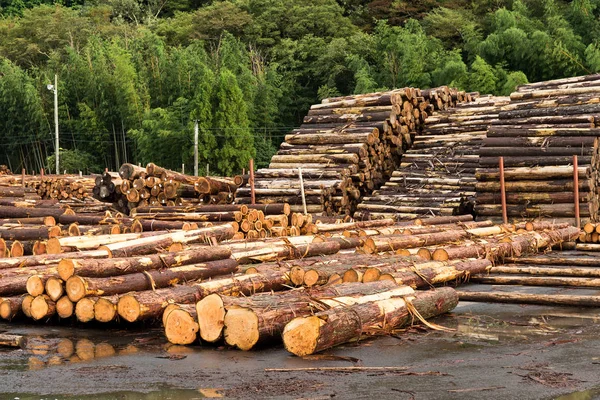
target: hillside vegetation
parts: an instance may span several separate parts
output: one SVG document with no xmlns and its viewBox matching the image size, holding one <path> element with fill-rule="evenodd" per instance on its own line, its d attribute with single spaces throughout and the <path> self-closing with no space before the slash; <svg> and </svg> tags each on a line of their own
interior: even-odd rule
<svg viewBox="0 0 600 400">
<path fill-rule="evenodd" d="M 114 168 L 123 162 L 153 162 L 178 170 L 184 162 L 192 170 L 193 153 L 192 144 L 194 120 L 200 124 L 200 172 L 208 165 L 212 174 L 238 174 L 252 156 L 264 166 L 285 133 L 298 124 L 310 105 L 325 97 L 409 86 L 424 88 L 446 84 L 481 93 L 508 94 L 520 83 L 599 72 L 600 68 L 600 0 L 481 0 L 465 1 L 249 0 L 212 1 L 194 0 L 61 0 L 0 0 L 0 157 L 0 161 L 15 170 L 45 167 L 53 148 L 53 94 L 45 87 L 58 76 L 62 169 L 96 171 L 106 166 Z"/>
</svg>

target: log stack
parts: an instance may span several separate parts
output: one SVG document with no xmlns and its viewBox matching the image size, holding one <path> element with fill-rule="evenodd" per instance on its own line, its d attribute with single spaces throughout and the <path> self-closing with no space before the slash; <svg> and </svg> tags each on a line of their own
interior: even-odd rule
<svg viewBox="0 0 600 400">
<path fill-rule="evenodd" d="M 479 148 L 485 137 L 487 129 L 492 122 L 497 121 L 500 108 L 509 102 L 509 97 L 482 96 L 471 102 L 459 104 L 452 108 L 438 111 L 427 118 L 422 133 L 415 138 L 412 147 L 402 155 L 402 159 L 398 169 L 393 172 L 390 180 L 360 203 L 355 218 L 360 219 L 393 218 L 400 220 L 408 220 L 427 215 L 459 215 L 473 212 L 475 192 L 475 171 L 479 163 Z"/>
<path fill-rule="evenodd" d="M 504 157 L 505 171 L 510 175 L 514 171 L 525 172 L 528 167 L 534 174 L 511 178 L 506 187 L 509 218 L 568 218 L 573 222 L 574 214 L 573 176 L 573 155 L 578 155 L 578 165 L 583 168 L 583 174 L 579 171 L 580 216 L 585 219 L 590 217 L 587 201 L 590 188 L 585 176 L 585 168 L 590 165 L 595 137 L 600 134 L 598 115 L 600 111 L 600 74 L 543 82 L 520 86 L 511 96 L 511 102 L 502 108 L 498 120 L 492 123 L 480 151 L 480 166 L 482 170 L 478 176 L 476 213 L 484 218 L 499 220 L 502 214 L 500 202 L 498 181 L 490 182 L 491 177 L 498 174 L 499 156 Z M 559 168 L 561 172 L 554 172 L 552 167 Z"/>
<path fill-rule="evenodd" d="M 240 177 L 234 179 L 214 177 L 195 177 L 162 168 L 152 163 L 147 164 L 145 168 L 126 163 L 121 166 L 118 174 L 107 172 L 96 178 L 93 190 L 95 198 L 104 201 L 113 203 L 119 211 L 129 214 L 130 210 L 137 207 L 147 207 L 209 204 L 216 205 L 233 203 L 237 188 L 242 182 Z"/>
<path fill-rule="evenodd" d="M 73 199 L 84 200 L 92 196 L 92 192 L 95 182 L 95 177 L 91 176 L 65 175 L 46 175 L 37 179 L 26 179 L 25 186 L 34 188 L 39 196 L 43 199 L 55 199 L 62 200 Z"/>
<path fill-rule="evenodd" d="M 288 202 L 294 212 L 303 212 L 298 168 L 301 168 L 308 213 L 341 214 L 352 215 L 361 197 L 372 192 L 384 183 L 399 164 L 402 153 L 411 146 L 415 136 L 421 132 L 425 119 L 436 110 L 453 106 L 459 101 L 470 100 L 470 95 L 446 87 L 424 90 L 408 88 L 385 92 L 325 99 L 321 103 L 312 106 L 302 125 L 287 135 L 278 152 L 272 159 L 269 168 L 255 171 L 255 190 L 257 203 Z M 242 203 L 250 203 L 251 189 L 245 187 L 238 190 L 238 200 Z"/>
<path fill-rule="evenodd" d="M 596 223 L 600 222 L 600 149 L 600 138 L 595 138 L 591 163 L 586 172 L 589 189 L 588 202 L 590 214 L 590 218 L 592 222 Z"/>
</svg>

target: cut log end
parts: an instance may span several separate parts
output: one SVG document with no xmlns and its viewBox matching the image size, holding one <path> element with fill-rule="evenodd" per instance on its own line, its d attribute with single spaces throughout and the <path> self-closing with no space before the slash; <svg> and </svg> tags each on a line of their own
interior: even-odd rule
<svg viewBox="0 0 600 400">
<path fill-rule="evenodd" d="M 9 320 L 16 316 L 18 312 L 18 310 L 13 307 L 10 300 L 5 300 L 0 303 L 0 318 L 7 320 Z"/>
<path fill-rule="evenodd" d="M 45 283 L 41 276 L 37 275 L 33 275 L 28 278 L 26 284 L 26 289 L 28 294 L 34 297 L 40 296 L 44 293 L 45 289 Z"/>
<path fill-rule="evenodd" d="M 82 299 L 86 296 L 86 283 L 84 279 L 78 276 L 72 276 L 67 280 L 66 285 L 66 293 L 71 301 L 76 302 L 80 301 Z"/>
<path fill-rule="evenodd" d="M 229 309 L 224 319 L 224 335 L 226 343 L 230 345 L 246 351 L 251 349 L 258 343 L 259 337 L 258 317 L 252 310 L 244 308 L 235 308 L 233 309 Z"/>
<path fill-rule="evenodd" d="M 199 325 L 192 315 L 186 311 L 181 309 L 173 309 L 167 316 L 165 320 L 165 335 L 170 343 L 181 345 L 188 345 L 194 343 L 198 337 Z"/>
<path fill-rule="evenodd" d="M 59 317 L 63 319 L 69 318 L 73 315 L 74 311 L 74 305 L 72 301 L 66 296 L 62 296 L 56 303 L 56 310 Z"/>
<path fill-rule="evenodd" d="M 78 321 L 85 323 L 92 321 L 94 318 L 94 306 L 95 302 L 94 299 L 88 298 L 84 298 L 76 303 L 75 310 L 75 314 Z"/>
<path fill-rule="evenodd" d="M 439 248 L 434 251 L 432 255 L 432 259 L 435 261 L 446 261 L 449 259 L 449 255 L 447 251 L 445 249 L 441 248 Z"/>
<path fill-rule="evenodd" d="M 342 278 L 344 283 L 349 282 L 358 282 L 362 281 L 360 272 L 354 269 L 350 269 L 344 273 Z"/>
<path fill-rule="evenodd" d="M 104 298 L 100 298 L 94 305 L 94 316 L 97 321 L 106 323 L 113 321 L 116 317 L 117 313 L 116 306 L 113 302 L 108 299 Z"/>
<path fill-rule="evenodd" d="M 32 300 L 31 307 L 31 317 L 35 320 L 40 320 L 44 318 L 49 317 L 55 313 L 55 307 L 54 302 L 50 300 L 47 296 L 41 295 L 36 297 Z"/>
<path fill-rule="evenodd" d="M 289 272 L 291 282 L 296 286 L 300 286 L 304 284 L 305 273 L 304 269 L 300 267 L 295 266 L 291 268 L 290 273 Z"/>
<path fill-rule="evenodd" d="M 378 268 L 374 268 L 372 267 L 367 269 L 364 273 L 363 278 L 363 282 L 365 283 L 377 281 L 381 278 L 381 272 Z"/>
<path fill-rule="evenodd" d="M 23 300 L 22 305 L 22 311 L 25 316 L 31 318 L 31 304 L 34 298 L 34 297 L 30 295 L 26 295 Z"/>
<path fill-rule="evenodd" d="M 304 275 L 304 285 L 310 287 L 314 286 L 318 283 L 320 279 L 319 272 L 316 270 L 308 270 Z"/>
<path fill-rule="evenodd" d="M 139 302 L 134 296 L 130 295 L 126 295 L 119 298 L 117 305 L 117 311 L 118 315 L 124 319 L 129 322 L 135 322 L 140 317 L 141 313 L 141 307 Z"/>
<path fill-rule="evenodd" d="M 60 278 L 66 281 L 71 277 L 74 275 L 75 269 L 75 263 L 73 260 L 69 259 L 61 259 L 58 264 L 57 269 L 58 275 L 59 273 Z"/>
<path fill-rule="evenodd" d="M 204 341 L 212 343 L 218 341 L 221 337 L 223 330 L 225 315 L 226 314 L 222 299 L 216 294 L 211 294 L 197 303 L 196 308 L 198 317 L 200 336 Z"/>
<path fill-rule="evenodd" d="M 282 334 L 285 348 L 290 352 L 298 356 L 303 356 L 313 354 L 316 348 L 322 323 L 321 319 L 315 316 L 308 317 L 299 317 L 291 321 L 286 325 Z"/>
<path fill-rule="evenodd" d="M 49 254 L 58 254 L 62 253 L 62 247 L 61 247 L 59 239 L 55 238 L 50 238 L 46 243 L 46 253 Z"/>
<path fill-rule="evenodd" d="M 59 278 L 55 277 L 51 277 L 46 280 L 45 289 L 46 293 L 50 298 L 50 299 L 54 301 L 58 301 L 64 294 L 64 287 L 63 280 Z"/>
</svg>

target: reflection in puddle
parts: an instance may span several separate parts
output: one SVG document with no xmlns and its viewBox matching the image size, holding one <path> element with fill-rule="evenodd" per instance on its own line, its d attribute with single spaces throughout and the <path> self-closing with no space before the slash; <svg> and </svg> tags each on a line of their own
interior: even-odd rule
<svg viewBox="0 0 600 400">
<path fill-rule="evenodd" d="M 589 400 L 596 399 L 600 398 L 600 388 L 595 388 L 589 390 L 571 393 L 569 394 L 557 397 L 555 400 Z"/>
<path fill-rule="evenodd" d="M 147 393 L 143 393 L 131 391 L 124 391 L 109 393 L 104 393 L 92 395 L 79 395 L 75 396 L 58 394 L 44 395 L 12 394 L 6 395 L 5 399 L 34 400 L 54 400 L 58 398 L 66 400 L 71 399 L 100 400 L 185 400 L 202 399 L 208 397 L 220 397 L 218 396 L 204 396 L 201 392 L 202 389 L 198 390 L 190 389 L 178 389 L 167 388 L 156 391 Z"/>
</svg>

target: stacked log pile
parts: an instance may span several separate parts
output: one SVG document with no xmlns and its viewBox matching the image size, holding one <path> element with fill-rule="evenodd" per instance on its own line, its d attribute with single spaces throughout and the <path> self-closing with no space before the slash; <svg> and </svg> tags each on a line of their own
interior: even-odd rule
<svg viewBox="0 0 600 400">
<path fill-rule="evenodd" d="M 510 102 L 508 97 L 482 96 L 471 102 L 459 104 L 455 107 L 439 111 L 427 118 L 422 133 L 415 138 L 412 147 L 402 155 L 401 165 L 392 173 L 391 179 L 371 195 L 365 197 L 359 205 L 355 218 L 360 219 L 393 218 L 400 220 L 408 220 L 427 215 L 459 215 L 473 212 L 475 192 L 475 171 L 479 164 L 479 148 L 485 137 L 487 129 L 492 122 L 497 121 L 500 108 Z"/>
<path fill-rule="evenodd" d="M 93 190 L 94 196 L 100 200 L 113 203 L 118 210 L 127 214 L 132 209 L 139 207 L 175 206 L 209 204 L 216 205 L 233 203 L 237 187 L 242 183 L 241 176 L 234 179 L 211 177 L 195 177 L 162 168 L 150 162 L 145 168 L 136 166 L 132 164 L 122 164 L 118 174 L 107 172 L 96 178 Z"/>
<path fill-rule="evenodd" d="M 589 188 L 588 202 L 591 221 L 595 223 L 600 222 L 600 145 L 600 138 L 595 138 L 593 147 L 591 163 L 586 172 Z"/>
<path fill-rule="evenodd" d="M 452 309 L 458 299 L 450 288 L 419 292 L 413 290 L 464 279 L 487 270 L 504 257 L 531 253 L 576 237 L 580 230 L 565 225 L 525 224 L 514 226 L 491 226 L 490 222 L 469 222 L 469 216 L 434 218 L 399 224 L 391 220 L 339 223 L 315 222 L 319 235 L 257 240 L 253 242 L 231 240 L 236 232 L 232 224 L 228 224 L 185 231 L 52 238 L 54 251 L 62 254 L 0 259 L 0 317 L 10 319 L 20 315 L 37 320 L 75 318 L 80 322 L 130 322 L 163 320 L 167 337 L 174 343 L 193 343 L 200 337 L 209 342 L 224 341 L 246 351 L 260 344 L 280 341 L 282 332 L 286 347 L 295 354 L 310 354 L 360 337 L 362 333 L 383 332 L 411 323 L 413 317 L 429 318 Z M 300 337 L 314 331 L 319 345 L 312 347 Z M 288 290 L 294 286 L 301 286 L 307 289 Z M 348 311 L 358 318 L 347 319 Z M 390 307 L 377 312 L 385 304 Z M 257 296 L 261 292 L 275 292 Z"/>
<path fill-rule="evenodd" d="M 400 249 L 414 248 L 427 243 L 439 243 L 446 256 L 477 257 L 467 250 L 478 245 L 465 246 L 459 250 L 448 244 L 464 235 L 470 235 L 479 244 L 479 259 L 460 259 L 433 262 L 423 258 L 406 256 L 348 255 L 334 255 L 316 258 L 309 258 L 271 265 L 263 264 L 245 270 L 252 275 L 275 271 L 289 276 L 288 285 L 304 285 L 310 289 L 241 297 L 219 294 L 204 297 L 194 308 L 187 305 L 171 307 L 163 316 L 166 336 L 174 343 L 188 344 L 200 338 L 209 343 L 224 340 L 227 344 L 246 350 L 278 339 L 282 335 L 287 349 L 298 355 L 311 354 L 342 343 L 360 338 L 361 334 L 378 332 L 382 333 L 401 326 L 416 315 L 404 309 L 399 311 L 402 318 L 396 321 L 391 314 L 377 312 L 379 301 L 389 300 L 391 309 L 398 310 L 392 304 L 411 309 L 402 302 L 416 301 L 415 308 L 425 318 L 437 315 L 426 303 L 433 301 L 456 304 L 453 291 L 449 288 L 415 293 L 414 288 L 429 288 L 433 285 L 463 279 L 492 268 L 492 260 L 499 260 L 506 256 L 538 251 L 538 246 L 546 247 L 576 237 L 578 229 L 566 227 L 542 231 L 528 231 L 524 228 L 506 226 L 463 230 L 455 226 L 458 231 L 373 237 L 375 241 L 387 244 L 380 251 L 385 252 L 396 246 Z M 499 237 L 478 241 L 477 237 L 501 233 Z M 424 227 L 411 226 L 411 229 L 436 230 Z M 529 227 L 540 229 L 551 225 Z M 356 286 L 356 282 L 363 282 L 363 286 Z M 425 303 L 416 305 L 421 298 Z M 362 247 L 369 247 L 366 242 Z"/>
<path fill-rule="evenodd" d="M 287 135 L 277 154 L 272 158 L 269 168 L 256 171 L 255 176 L 256 199 L 258 203 L 288 202 L 294 212 L 303 212 L 298 168 L 301 168 L 308 213 L 341 214 L 353 215 L 360 198 L 376 189 L 388 179 L 399 164 L 402 153 L 411 146 L 415 136 L 422 131 L 424 121 L 433 111 L 453 106 L 460 101 L 470 100 L 470 95 L 444 87 L 424 90 L 408 88 L 385 92 L 326 99 L 320 104 L 313 105 L 301 126 Z M 239 203 L 250 203 L 251 189 L 244 187 L 238 190 Z"/>
<path fill-rule="evenodd" d="M 600 264 L 596 254 L 577 250 L 570 250 L 535 256 L 509 258 L 504 265 L 493 266 L 487 273 L 472 277 L 471 284 L 460 288 L 459 295 L 461 300 L 481 302 L 573 306 L 580 307 L 600 307 L 600 297 L 597 292 L 600 285 Z"/>
<path fill-rule="evenodd" d="M 578 155 L 578 164 L 584 169 L 590 165 L 594 140 L 599 133 L 598 122 L 600 91 L 600 74 L 545 82 L 521 86 L 511 96 L 511 103 L 500 112 L 498 121 L 492 123 L 480 151 L 481 182 L 476 185 L 477 195 L 477 215 L 498 220 L 502 215 L 500 200 L 496 194 L 500 191 L 498 182 L 490 182 L 488 178 L 499 171 L 499 157 L 504 157 L 505 170 L 509 173 L 520 168 L 528 168 L 536 172 L 535 177 L 522 176 L 507 183 L 508 218 L 569 218 L 574 219 L 573 170 L 569 175 L 568 170 L 573 165 L 573 156 Z M 580 216 L 585 219 L 590 216 L 587 200 L 590 189 L 584 173 L 579 173 Z M 543 167 L 557 167 L 561 172 L 545 174 Z"/>
<path fill-rule="evenodd" d="M 95 181 L 95 177 L 91 176 L 65 175 L 47 175 L 39 177 L 39 180 L 30 178 L 25 180 L 25 186 L 33 188 L 42 199 L 55 199 L 62 200 L 73 199 L 84 200 L 91 196 Z"/>
</svg>

